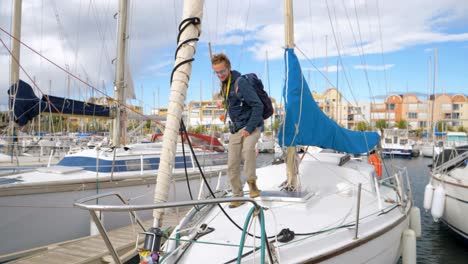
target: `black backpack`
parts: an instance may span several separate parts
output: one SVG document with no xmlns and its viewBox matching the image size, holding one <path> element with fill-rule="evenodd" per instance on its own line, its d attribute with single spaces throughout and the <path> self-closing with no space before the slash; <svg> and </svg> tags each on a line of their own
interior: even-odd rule
<svg viewBox="0 0 468 264">
<path fill-rule="evenodd" d="M 272 102 L 266 91 L 264 90 L 264 86 L 262 82 L 257 76 L 255 73 L 251 73 L 240 76 L 239 78 L 245 78 L 255 89 L 258 96 L 262 102 L 263 104 L 263 111 L 262 116 L 264 120 L 272 116 L 274 111 L 273 108 Z M 235 87 L 237 87 L 238 80 L 237 78 Z M 236 88 L 236 92 L 237 94 L 237 90 Z"/>
</svg>

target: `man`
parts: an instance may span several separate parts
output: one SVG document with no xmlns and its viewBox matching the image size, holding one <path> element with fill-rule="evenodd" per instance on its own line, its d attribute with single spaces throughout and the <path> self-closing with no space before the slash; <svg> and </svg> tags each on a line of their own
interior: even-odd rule
<svg viewBox="0 0 468 264">
<path fill-rule="evenodd" d="M 241 158 L 244 162 L 244 175 L 249 187 L 250 197 L 254 198 L 259 196 L 261 192 L 256 185 L 256 159 L 255 146 L 260 136 L 260 128 L 263 124 L 263 104 L 258 96 L 255 87 L 253 87 L 246 78 L 238 78 L 242 75 L 235 70 L 231 70 L 231 62 L 225 54 L 221 53 L 213 56 L 211 60 L 213 69 L 221 82 L 221 95 L 223 98 L 224 106 L 230 118 L 229 126 L 231 134 L 229 138 L 228 153 L 228 175 L 234 197 L 243 197 L 243 188 L 240 175 Z M 243 204 L 243 202 L 231 202 L 229 207 L 234 208 Z"/>
</svg>

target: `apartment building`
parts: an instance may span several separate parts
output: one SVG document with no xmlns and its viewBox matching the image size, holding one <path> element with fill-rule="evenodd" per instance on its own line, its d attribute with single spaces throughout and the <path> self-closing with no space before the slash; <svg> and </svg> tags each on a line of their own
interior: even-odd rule
<svg viewBox="0 0 468 264">
<path fill-rule="evenodd" d="M 403 120 L 407 121 L 410 129 L 428 129 L 440 120 L 453 127 L 463 127 L 468 130 L 468 98 L 464 95 L 460 94 L 454 95 L 445 94 L 431 95 L 429 100 L 422 100 L 414 94 L 409 93 L 403 95 L 395 94 L 388 96 L 384 102 L 371 104 L 371 121 L 373 125 L 379 120 L 386 120 L 389 126 L 392 127 L 396 125 L 398 121 Z"/>
</svg>

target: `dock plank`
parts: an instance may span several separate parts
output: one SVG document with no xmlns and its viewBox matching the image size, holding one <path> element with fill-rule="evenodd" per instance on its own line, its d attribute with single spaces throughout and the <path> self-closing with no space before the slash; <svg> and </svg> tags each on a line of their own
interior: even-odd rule
<svg viewBox="0 0 468 264">
<path fill-rule="evenodd" d="M 105 259 L 109 259 L 109 253 L 104 241 L 100 235 L 95 235 L 76 240 L 67 241 L 51 245 L 49 245 L 47 250 L 42 251 L 17 259 L 10 263 L 25 264 L 33 264 L 46 263 L 50 264 L 61 263 L 73 264 L 92 263 L 106 263 Z M 124 254 L 129 254 L 134 248 L 138 232 L 142 232 L 139 226 L 129 225 L 124 227 L 117 229 L 108 232 L 110 239 L 120 256 Z M 177 211 L 165 213 L 163 229 L 176 226 L 190 208 L 184 208 Z M 143 221 L 144 226 L 148 227 L 152 225 L 152 220 Z M 143 236 L 140 236 L 140 243 L 143 243 Z"/>
</svg>

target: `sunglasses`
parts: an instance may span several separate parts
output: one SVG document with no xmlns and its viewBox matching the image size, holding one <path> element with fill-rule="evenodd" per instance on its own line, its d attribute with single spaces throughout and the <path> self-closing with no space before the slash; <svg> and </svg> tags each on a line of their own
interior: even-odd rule
<svg viewBox="0 0 468 264">
<path fill-rule="evenodd" d="M 214 71 L 214 73 L 216 73 L 218 75 L 222 75 L 226 74 L 227 70 L 226 68 L 224 69 L 223 69 L 219 71 Z"/>
</svg>

